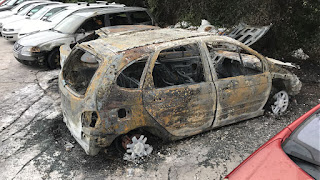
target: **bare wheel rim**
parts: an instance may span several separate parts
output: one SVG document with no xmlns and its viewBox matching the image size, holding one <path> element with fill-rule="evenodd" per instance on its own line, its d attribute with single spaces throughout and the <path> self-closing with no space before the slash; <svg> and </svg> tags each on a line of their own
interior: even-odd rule
<svg viewBox="0 0 320 180">
<path fill-rule="evenodd" d="M 277 115 L 282 113 L 286 111 L 289 104 L 289 97 L 286 91 L 281 91 L 277 93 L 272 97 L 276 100 L 275 101 L 273 105 L 271 105 L 272 112 Z"/>
<path fill-rule="evenodd" d="M 134 135 L 130 138 L 130 142 L 129 143 L 127 138 L 123 139 L 125 142 L 122 144 L 126 146 L 126 151 L 128 155 L 127 159 L 129 159 L 134 160 L 134 159 L 149 155 L 152 151 L 154 149 L 150 145 L 146 143 L 147 139 L 148 138 L 143 135 L 136 135 L 138 134 Z"/>
</svg>

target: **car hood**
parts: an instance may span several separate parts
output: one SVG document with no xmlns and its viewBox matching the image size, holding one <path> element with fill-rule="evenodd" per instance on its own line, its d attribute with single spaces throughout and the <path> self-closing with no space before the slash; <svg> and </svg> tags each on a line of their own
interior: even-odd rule
<svg viewBox="0 0 320 180">
<path fill-rule="evenodd" d="M 38 46 L 51 41 L 66 37 L 69 35 L 50 30 L 48 30 L 46 31 L 39 32 L 32 34 L 31 34 L 22 38 L 18 41 L 19 44 L 23 46 Z"/>
<path fill-rule="evenodd" d="M 26 19 L 20 19 L 22 20 L 18 20 L 14 22 L 4 24 L 3 28 L 10 29 L 21 29 L 24 25 L 28 24 L 32 24 L 32 20 Z"/>
<path fill-rule="evenodd" d="M 27 34 L 40 31 L 48 30 L 54 27 L 55 25 L 55 23 L 48 22 L 40 20 L 33 20 L 32 23 L 30 23 L 24 24 L 24 25 L 21 29 L 19 33 L 22 34 Z"/>
<path fill-rule="evenodd" d="M 0 12 L 0 18 L 5 18 L 10 16 L 14 14 L 12 11 L 8 10 Z"/>
<path fill-rule="evenodd" d="M 20 20 L 25 19 L 26 16 L 14 15 L 7 18 L 1 19 L 0 18 L 0 23 L 5 24 L 3 25 L 10 23 Z"/>
</svg>

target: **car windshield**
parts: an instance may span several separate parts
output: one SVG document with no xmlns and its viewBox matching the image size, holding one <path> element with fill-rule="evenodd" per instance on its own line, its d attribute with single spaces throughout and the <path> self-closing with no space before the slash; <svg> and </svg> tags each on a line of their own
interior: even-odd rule
<svg viewBox="0 0 320 180">
<path fill-rule="evenodd" d="M 14 4 L 15 4 L 16 0 L 11 0 L 7 2 L 6 5 L 11 6 Z"/>
<path fill-rule="evenodd" d="M 16 6 L 10 11 L 17 12 L 18 12 L 24 9 L 32 4 L 32 3 L 23 4 L 25 3 L 21 4 L 17 6 Z"/>
<path fill-rule="evenodd" d="M 30 19 L 34 19 L 32 20 L 38 19 L 44 15 L 50 8 L 51 7 L 45 7 L 41 9 L 37 12 L 31 16 L 30 15 Z"/>
<path fill-rule="evenodd" d="M 58 31 L 66 34 L 70 34 L 74 33 L 81 24 L 85 21 L 86 17 L 81 16 L 77 15 L 71 15 L 66 18 L 58 24 L 57 25 L 54 29 L 56 31 Z M 71 25 L 72 23 L 72 27 Z"/>
<path fill-rule="evenodd" d="M 59 22 L 61 21 L 71 13 L 72 13 L 72 11 L 64 9 L 62 9 L 62 10 L 53 15 L 46 19 L 46 21 L 53 22 Z"/>
<path fill-rule="evenodd" d="M 27 14 L 28 12 L 34 8 L 35 8 L 34 5 L 33 6 L 29 6 L 26 8 L 25 8 L 17 13 L 17 14 L 22 16 Z"/>
<path fill-rule="evenodd" d="M 313 177 L 320 177 L 320 109 L 314 113 L 297 128 L 283 144 L 283 149 L 296 164 L 310 175 Z"/>
</svg>

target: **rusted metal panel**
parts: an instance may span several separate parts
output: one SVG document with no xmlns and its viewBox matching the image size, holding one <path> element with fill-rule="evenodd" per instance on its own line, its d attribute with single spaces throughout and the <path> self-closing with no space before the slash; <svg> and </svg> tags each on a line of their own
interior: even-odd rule
<svg viewBox="0 0 320 180">
<path fill-rule="evenodd" d="M 211 126 L 214 119 L 214 112 L 216 101 L 216 97 L 213 89 L 212 88 L 212 83 L 204 82 L 199 84 L 183 85 L 172 87 L 148 90 L 144 91 L 143 97 L 144 105 L 146 109 L 156 121 L 168 130 L 172 134 L 176 136 L 187 136 L 199 133 L 205 129 L 207 129 Z"/>
<path fill-rule="evenodd" d="M 121 34 L 115 35 L 119 29 L 114 28 L 114 36 L 104 39 L 99 39 L 77 45 L 70 54 L 78 48 L 90 53 L 99 59 L 99 67 L 96 71 L 84 95 L 80 95 L 70 89 L 67 84 L 63 84 L 63 72 L 59 76 L 59 84 L 62 94 L 62 105 L 66 124 L 74 136 L 88 154 L 95 154 L 98 148 L 110 145 L 116 137 L 141 127 L 153 128 L 163 132 L 161 136 L 164 138 L 177 139 L 199 133 L 212 128 L 254 117 L 262 114 L 264 106 L 269 96 L 273 79 L 282 79 L 288 91 L 294 94 L 298 93 L 302 84 L 296 76 L 253 50 L 237 41 L 227 37 L 212 36 L 207 33 L 195 33 L 183 30 L 159 29 L 142 31 L 128 28 L 129 34 Z M 197 83 L 182 84 L 159 88 L 155 88 L 152 73 L 158 57 L 161 50 L 192 43 L 199 43 L 204 72 L 205 80 Z M 241 75 L 234 77 L 219 79 L 215 70 L 214 63 L 210 61 L 210 56 L 204 43 L 209 41 L 231 43 L 244 49 L 254 56 L 241 54 L 243 58 L 239 59 L 239 54 L 225 51 L 217 51 L 222 55 L 234 60 L 246 62 L 259 68 L 259 73 L 254 75 Z M 118 76 L 126 67 L 142 58 L 148 58 L 137 88 L 133 89 L 121 87 L 116 82 Z M 96 113 L 96 123 L 92 125 L 93 113 Z M 62 71 L 68 71 L 64 67 Z M 61 53 L 68 53 L 66 50 Z"/>
<path fill-rule="evenodd" d="M 155 29 L 159 29 L 159 27 L 147 25 L 123 25 L 121 26 L 114 26 L 102 28 L 98 30 L 96 30 L 96 34 L 97 34 L 102 38 L 104 38 L 112 36 L 116 36 L 124 34 L 132 33 L 140 31 L 143 31 Z"/>
<path fill-rule="evenodd" d="M 264 72 L 266 73 L 250 76 L 240 76 L 227 78 L 223 79 L 219 79 L 215 82 L 217 89 L 217 103 L 216 121 L 214 126 L 219 126 L 220 123 L 224 123 L 220 121 L 226 121 L 243 120 L 238 118 L 240 116 L 244 114 L 251 114 L 262 109 L 268 99 L 271 88 L 271 77 L 269 72 Z"/>
</svg>

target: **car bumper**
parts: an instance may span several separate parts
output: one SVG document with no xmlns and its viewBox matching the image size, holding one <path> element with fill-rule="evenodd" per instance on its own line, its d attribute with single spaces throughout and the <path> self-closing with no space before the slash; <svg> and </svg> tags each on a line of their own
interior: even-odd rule
<svg viewBox="0 0 320 180">
<path fill-rule="evenodd" d="M 85 104 L 85 98 L 80 98 L 73 94 L 70 89 L 62 82 L 64 81 L 62 77 L 62 70 L 59 75 L 59 87 L 61 94 L 61 106 L 63 113 L 63 120 L 67 126 L 72 135 L 85 151 L 88 155 L 92 155 L 92 156 L 96 155 L 100 151 L 101 147 L 105 147 L 110 145 L 117 136 L 113 134 L 103 134 L 99 128 L 87 127 L 83 125 L 82 118 L 83 113 L 88 109 L 82 106 Z"/>
<path fill-rule="evenodd" d="M 17 41 L 18 39 L 18 33 L 8 33 L 2 32 L 2 35 L 6 40 L 11 41 Z"/>
<path fill-rule="evenodd" d="M 24 64 L 31 65 L 38 65 L 42 66 L 45 65 L 46 56 L 46 52 L 32 53 L 29 55 L 25 55 L 21 54 L 21 51 L 23 47 L 18 45 L 18 48 L 16 42 L 13 49 L 13 56 L 20 62 Z"/>
</svg>

